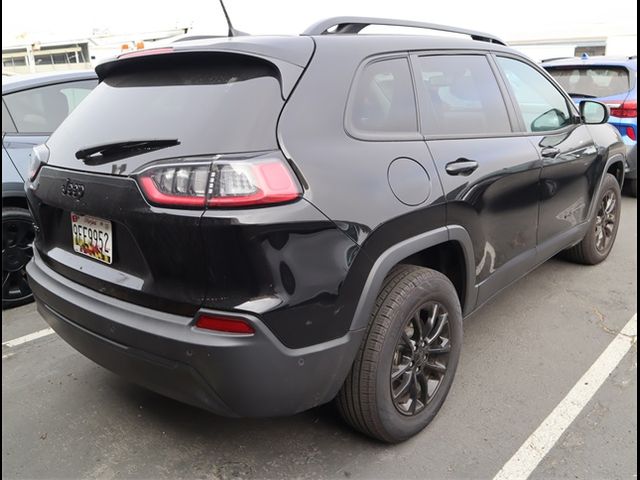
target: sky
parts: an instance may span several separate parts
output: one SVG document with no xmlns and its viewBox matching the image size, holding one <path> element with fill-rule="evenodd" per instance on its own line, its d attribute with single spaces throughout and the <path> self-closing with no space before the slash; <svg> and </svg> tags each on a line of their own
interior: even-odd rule
<svg viewBox="0 0 640 480">
<path fill-rule="evenodd" d="M 608 8 L 611 3 L 600 0 L 540 0 L 526 2 L 501 0 L 461 0 L 441 2 L 422 0 L 320 0 L 316 1 L 288 0 L 226 0 L 226 6 L 236 29 L 255 34 L 298 34 L 317 19 L 339 15 L 378 16 L 441 23 L 490 32 L 507 40 L 578 35 L 582 34 L 603 35 L 612 30 L 637 33 L 637 4 L 635 0 L 618 1 L 613 12 Z M 128 34 L 171 29 L 179 27 L 192 27 L 194 32 L 225 34 L 226 30 L 218 0 L 182 0 L 169 2 L 145 0 L 2 0 L 2 45 L 21 43 L 20 39 L 37 40 L 41 38 L 72 39 L 86 37 L 98 32 L 114 34 Z"/>
</svg>

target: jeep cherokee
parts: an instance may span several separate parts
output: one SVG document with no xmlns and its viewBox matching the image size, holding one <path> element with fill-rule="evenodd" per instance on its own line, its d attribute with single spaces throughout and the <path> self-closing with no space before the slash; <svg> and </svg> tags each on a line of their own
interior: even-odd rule
<svg viewBox="0 0 640 480">
<path fill-rule="evenodd" d="M 353 427 L 384 442 L 399 442 L 420 431 L 435 417 L 451 386 L 462 346 L 462 321 L 498 292 L 562 250 L 578 263 L 595 264 L 608 257 L 620 219 L 620 187 L 624 178 L 625 145 L 609 124 L 607 106 L 586 100 L 578 108 L 544 70 L 491 35 L 437 25 L 379 19 L 341 17 L 318 22 L 300 36 L 212 38 L 180 42 L 164 48 L 126 54 L 96 67 L 100 83 L 45 144 L 34 149 L 27 197 L 37 225 L 34 256 L 27 269 L 39 312 L 62 338 L 96 363 L 163 395 L 227 416 L 287 416 L 336 399 L 340 412 Z M 470 37 L 358 34 L 372 24 L 445 30 Z"/>
</svg>

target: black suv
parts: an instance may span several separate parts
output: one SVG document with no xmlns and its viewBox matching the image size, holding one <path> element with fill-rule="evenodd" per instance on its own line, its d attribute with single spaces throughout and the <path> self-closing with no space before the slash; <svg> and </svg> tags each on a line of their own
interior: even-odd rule
<svg viewBox="0 0 640 480">
<path fill-rule="evenodd" d="M 27 269 L 40 313 L 63 339 L 97 363 L 161 394 L 228 416 L 271 416 L 292 414 L 337 399 L 340 412 L 355 429 L 387 442 L 401 441 L 422 430 L 438 412 L 451 386 L 462 346 L 462 320 L 502 289 L 562 250 L 579 262 L 593 265 L 608 257 L 617 232 L 626 150 L 603 105 L 585 100 L 578 109 L 546 72 L 490 35 L 436 25 L 365 18 L 336 18 L 317 23 L 298 37 L 241 37 L 187 41 L 165 48 L 127 54 L 96 67 L 100 83 L 42 147 L 35 148 L 27 196 L 37 224 L 34 258 Z M 370 24 L 411 26 L 456 32 L 472 39 L 414 35 L 357 35 Z"/>
</svg>

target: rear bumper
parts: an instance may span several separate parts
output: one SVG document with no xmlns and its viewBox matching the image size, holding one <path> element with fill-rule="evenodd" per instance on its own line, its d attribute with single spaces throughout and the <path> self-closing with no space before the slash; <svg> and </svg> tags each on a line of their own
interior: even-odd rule
<svg viewBox="0 0 640 480">
<path fill-rule="evenodd" d="M 255 335 L 243 336 L 202 331 L 192 326 L 193 318 L 174 315 L 131 304 L 105 295 L 68 280 L 50 269 L 36 253 L 27 269 L 29 281 L 35 296 L 38 310 L 51 327 L 67 342 L 81 353 L 106 368 L 132 381 L 171 398 L 206 409 L 224 416 L 268 416 L 289 415 L 329 401 L 334 398 L 348 373 L 364 332 L 350 332 L 345 336 L 328 342 L 299 349 L 290 349 L 284 346 L 256 316 L 242 315 L 255 328 Z"/>
</svg>

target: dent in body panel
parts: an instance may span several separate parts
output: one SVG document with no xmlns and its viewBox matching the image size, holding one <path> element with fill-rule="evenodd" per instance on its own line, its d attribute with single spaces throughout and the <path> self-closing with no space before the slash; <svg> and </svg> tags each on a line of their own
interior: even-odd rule
<svg viewBox="0 0 640 480">
<path fill-rule="evenodd" d="M 290 348 L 298 348 L 344 336 L 345 305 L 353 301 L 344 291 L 346 275 L 360 256 L 358 245 L 333 223 L 304 199 L 293 204 L 239 211 L 224 211 L 208 210 L 202 215 L 200 230 L 205 248 L 205 259 L 208 282 L 204 307 L 226 310 L 239 310 L 258 314 L 284 345 Z"/>
</svg>

